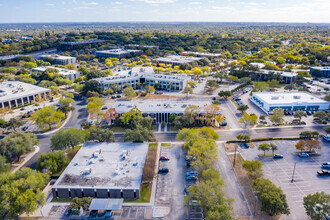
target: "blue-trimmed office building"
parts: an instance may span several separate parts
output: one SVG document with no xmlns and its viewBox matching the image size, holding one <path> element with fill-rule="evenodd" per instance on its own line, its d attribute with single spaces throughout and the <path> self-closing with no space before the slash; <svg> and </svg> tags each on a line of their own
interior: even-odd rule
<svg viewBox="0 0 330 220">
<path fill-rule="evenodd" d="M 329 108 L 329 102 L 318 97 L 310 93 L 306 92 L 256 92 L 252 94 L 251 101 L 255 104 L 266 113 L 271 113 L 274 109 L 278 108 L 282 108 L 284 110 L 290 110 L 294 111 L 299 110 L 309 111 L 328 110 Z"/>
</svg>

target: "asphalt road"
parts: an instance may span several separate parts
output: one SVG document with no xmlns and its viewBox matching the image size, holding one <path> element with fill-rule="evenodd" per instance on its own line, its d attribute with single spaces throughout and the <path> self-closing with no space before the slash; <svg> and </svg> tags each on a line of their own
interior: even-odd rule
<svg viewBox="0 0 330 220">
<path fill-rule="evenodd" d="M 74 98 L 75 102 L 73 103 L 73 107 L 75 107 L 75 110 L 73 111 L 71 116 L 69 120 L 63 128 L 69 128 L 71 127 L 76 128 L 80 128 L 80 124 L 87 118 L 88 114 L 86 109 L 87 103 L 84 99 L 79 96 L 75 96 Z M 39 140 L 39 144 L 38 145 L 40 149 L 38 153 L 33 156 L 33 157 L 23 166 L 28 167 L 35 169 L 37 162 L 39 156 L 43 153 L 47 153 L 51 151 L 50 146 L 50 140 L 52 135 L 55 135 L 53 134 L 47 134 L 45 135 L 41 134 L 36 136 Z"/>
</svg>

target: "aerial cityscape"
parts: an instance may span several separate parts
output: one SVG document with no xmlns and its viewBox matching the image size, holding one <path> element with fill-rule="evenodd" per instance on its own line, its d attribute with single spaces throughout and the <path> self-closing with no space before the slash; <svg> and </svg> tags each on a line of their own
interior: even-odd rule
<svg viewBox="0 0 330 220">
<path fill-rule="evenodd" d="M 0 1 L 0 219 L 105 219 L 128 220 L 160 219 L 167 220 L 330 220 L 330 2 L 325 0 L 277 1 L 235 1 L 229 0 L 203 1 L 173 0 L 123 0 L 118 1 L 94 0 L 74 0 L 52 1 L 48 0 Z"/>
</svg>

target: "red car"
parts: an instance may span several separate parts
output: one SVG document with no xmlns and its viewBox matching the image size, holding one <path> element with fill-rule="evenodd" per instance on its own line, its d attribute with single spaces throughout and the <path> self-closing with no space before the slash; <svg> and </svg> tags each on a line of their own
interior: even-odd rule
<svg viewBox="0 0 330 220">
<path fill-rule="evenodd" d="M 168 161 L 170 159 L 168 157 L 162 156 L 161 155 L 160 160 Z"/>
</svg>

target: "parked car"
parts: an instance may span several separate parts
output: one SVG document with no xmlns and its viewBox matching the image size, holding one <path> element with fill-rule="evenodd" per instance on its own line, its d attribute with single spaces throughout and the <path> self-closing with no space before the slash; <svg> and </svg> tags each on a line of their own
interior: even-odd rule
<svg viewBox="0 0 330 220">
<path fill-rule="evenodd" d="M 298 157 L 303 158 L 305 158 L 309 157 L 309 154 L 305 153 L 300 153 L 299 152 Z"/>
<path fill-rule="evenodd" d="M 322 163 L 321 167 L 323 168 L 327 168 L 325 169 L 330 168 L 330 162 L 324 162 L 326 163 Z"/>
<path fill-rule="evenodd" d="M 26 110 L 24 107 L 20 109 L 21 111 Z"/>
<path fill-rule="evenodd" d="M 112 211 L 109 210 L 105 212 L 105 217 L 108 218 L 112 216 Z"/>
<path fill-rule="evenodd" d="M 169 169 L 167 168 L 163 168 L 159 169 L 158 173 L 163 174 L 165 174 L 169 172 Z"/>
<path fill-rule="evenodd" d="M 312 112 L 311 111 L 307 111 L 306 114 L 310 116 L 311 114 L 312 116 Z"/>
<path fill-rule="evenodd" d="M 121 98 L 121 95 L 118 95 L 115 97 L 120 98 Z"/>
<path fill-rule="evenodd" d="M 330 137 L 326 135 L 323 135 L 322 137 L 324 141 L 330 142 Z"/>
<path fill-rule="evenodd" d="M 188 171 L 190 172 L 186 172 L 186 176 L 194 176 L 198 175 L 197 171 Z"/>
<path fill-rule="evenodd" d="M 250 148 L 250 145 L 247 143 L 243 143 L 243 146 L 246 148 Z"/>
<path fill-rule="evenodd" d="M 321 176 L 329 176 L 330 175 L 330 171 L 328 170 L 320 170 L 322 171 L 317 171 L 317 174 Z"/>
<path fill-rule="evenodd" d="M 189 203 L 189 206 L 199 206 L 200 205 L 198 201 L 196 200 L 193 200 L 189 201 L 188 205 Z"/>
<path fill-rule="evenodd" d="M 101 110 L 105 110 L 109 108 L 107 106 L 103 106 Z"/>
<path fill-rule="evenodd" d="M 187 176 L 186 179 L 186 181 L 196 181 L 197 179 L 197 177 L 193 176 Z"/>
<path fill-rule="evenodd" d="M 22 131 L 26 131 L 28 128 L 28 126 L 24 126 L 23 128 L 22 126 Z"/>
<path fill-rule="evenodd" d="M 225 120 L 219 125 L 222 126 L 227 126 L 227 122 Z"/>
<path fill-rule="evenodd" d="M 163 156 L 161 156 L 159 160 L 163 160 L 166 161 L 171 160 L 167 157 Z"/>
<path fill-rule="evenodd" d="M 284 156 L 280 154 L 276 154 L 272 157 L 275 159 L 279 159 L 284 157 Z"/>
<path fill-rule="evenodd" d="M 116 96 L 111 96 L 112 99 L 116 99 Z"/>
</svg>

